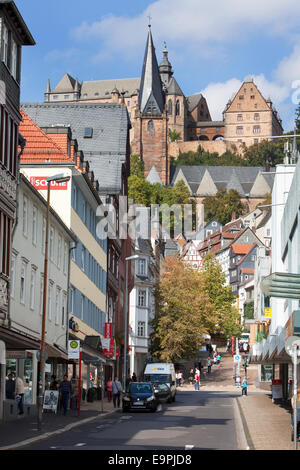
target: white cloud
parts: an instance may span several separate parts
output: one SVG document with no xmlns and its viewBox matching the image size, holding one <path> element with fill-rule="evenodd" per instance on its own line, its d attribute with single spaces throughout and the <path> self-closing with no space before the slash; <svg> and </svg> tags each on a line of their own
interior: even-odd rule
<svg viewBox="0 0 300 470">
<path fill-rule="evenodd" d="M 291 87 L 292 82 L 295 80 L 300 80 L 300 44 L 295 44 L 293 51 L 289 56 L 283 58 L 279 64 L 274 74 L 277 80 Z"/>
<path fill-rule="evenodd" d="M 206 99 L 211 114 L 212 120 L 222 120 L 223 118 L 222 114 L 228 101 L 234 93 L 236 94 L 243 82 L 235 78 L 233 78 L 223 83 L 220 82 L 216 83 L 211 83 L 204 89 L 200 91 Z"/>
</svg>

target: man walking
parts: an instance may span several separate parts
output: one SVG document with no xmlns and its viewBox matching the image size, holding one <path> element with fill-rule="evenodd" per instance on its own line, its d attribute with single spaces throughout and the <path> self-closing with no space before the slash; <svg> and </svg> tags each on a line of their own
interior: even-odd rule
<svg viewBox="0 0 300 470">
<path fill-rule="evenodd" d="M 120 398 L 122 391 L 122 386 L 119 380 L 118 381 L 118 377 L 115 377 L 115 379 L 112 385 L 113 403 L 115 409 L 117 404 L 118 409 L 120 406 Z"/>
<path fill-rule="evenodd" d="M 23 402 L 24 392 L 24 383 L 21 377 L 17 377 L 16 379 L 15 390 L 16 400 L 18 405 L 19 411 L 18 415 L 19 414 L 20 415 L 24 414 Z"/>
<path fill-rule="evenodd" d="M 195 391 L 199 391 L 200 389 L 200 372 L 197 368 L 195 374 L 195 383 L 194 385 Z"/>
<path fill-rule="evenodd" d="M 68 379 L 68 374 L 67 376 L 65 373 L 64 378 L 59 387 L 63 409 L 64 411 L 64 416 L 65 414 L 66 416 L 68 407 L 70 396 L 72 393 L 72 387 L 71 383 Z"/>
<path fill-rule="evenodd" d="M 9 373 L 6 382 L 6 399 L 8 399 L 13 400 L 15 396 L 15 382 L 13 379 L 13 374 L 11 373 Z"/>
<path fill-rule="evenodd" d="M 245 378 L 242 384 L 242 395 L 247 395 L 247 382 L 246 378 Z"/>
</svg>

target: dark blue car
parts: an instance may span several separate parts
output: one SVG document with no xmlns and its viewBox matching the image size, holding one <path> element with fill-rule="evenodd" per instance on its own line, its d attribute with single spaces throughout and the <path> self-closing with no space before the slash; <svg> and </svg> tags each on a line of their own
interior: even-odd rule
<svg viewBox="0 0 300 470">
<path fill-rule="evenodd" d="M 146 382 L 133 382 L 129 384 L 126 392 L 123 396 L 122 402 L 122 406 L 123 412 L 140 409 L 145 410 L 145 409 L 154 412 L 156 411 L 158 404 L 158 398 L 155 393 L 153 384 Z"/>
</svg>

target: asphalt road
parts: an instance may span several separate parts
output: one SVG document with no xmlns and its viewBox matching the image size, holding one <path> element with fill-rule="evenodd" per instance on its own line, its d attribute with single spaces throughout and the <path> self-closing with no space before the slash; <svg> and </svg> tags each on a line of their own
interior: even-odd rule
<svg viewBox="0 0 300 470">
<path fill-rule="evenodd" d="M 25 447 L 26 450 L 105 450 L 111 451 L 122 450 L 176 451 L 181 450 L 238 450 L 238 432 L 234 397 L 238 395 L 232 392 L 192 391 L 180 391 L 177 394 L 175 403 L 169 404 L 162 404 L 156 413 L 138 411 L 123 413 L 119 410 L 114 414 L 81 426 L 52 438 Z"/>
</svg>

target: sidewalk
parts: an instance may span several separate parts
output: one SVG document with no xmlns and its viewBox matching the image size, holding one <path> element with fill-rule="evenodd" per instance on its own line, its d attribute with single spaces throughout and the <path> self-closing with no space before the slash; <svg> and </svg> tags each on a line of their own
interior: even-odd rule
<svg viewBox="0 0 300 470">
<path fill-rule="evenodd" d="M 107 398 L 103 399 L 103 414 L 102 411 L 102 401 L 95 401 L 91 403 L 85 403 L 81 404 L 80 417 L 78 417 L 78 410 L 69 410 L 65 417 L 60 410 L 57 414 L 51 413 L 43 413 L 42 420 L 42 429 L 38 432 L 37 425 L 37 417 L 25 417 L 21 416 L 17 419 L 12 421 L 0 424 L 0 450 L 7 450 L 19 448 L 21 443 L 26 444 L 52 436 L 66 431 L 85 423 L 96 419 L 100 417 L 105 417 L 119 411 L 113 407 L 112 402 L 108 403 Z"/>
</svg>

